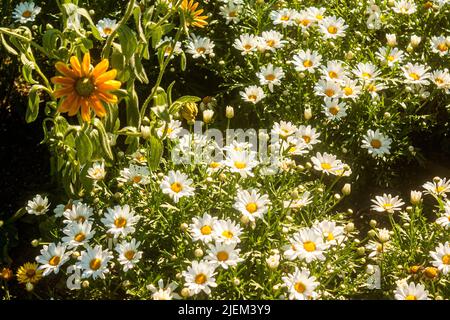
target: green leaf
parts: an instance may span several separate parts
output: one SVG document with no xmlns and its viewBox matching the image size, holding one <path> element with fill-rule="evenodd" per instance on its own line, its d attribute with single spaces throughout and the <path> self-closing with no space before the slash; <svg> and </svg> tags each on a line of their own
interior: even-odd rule
<svg viewBox="0 0 450 320">
<path fill-rule="evenodd" d="M 136 77 L 141 83 L 148 84 L 149 82 L 147 75 L 144 69 L 140 58 L 136 56 L 133 57 L 135 58 L 131 60 L 134 61 L 134 69 Z"/>
<path fill-rule="evenodd" d="M 108 160 L 113 161 L 114 159 L 112 151 L 110 146 L 108 137 L 106 131 L 102 122 L 98 118 L 94 118 L 93 121 L 94 126 L 95 126 L 98 131 L 100 140 L 100 144 L 105 155 Z"/>
<path fill-rule="evenodd" d="M 118 30 L 120 45 L 121 43 L 122 52 L 125 57 L 126 60 L 130 59 L 135 52 L 138 45 L 138 44 L 135 32 L 125 25 L 122 25 Z"/>
<path fill-rule="evenodd" d="M 84 164 L 88 162 L 91 158 L 93 151 L 93 147 L 91 141 L 89 137 L 84 131 L 80 131 L 75 139 L 75 149 L 77 153 L 78 160 L 79 160 L 81 164 Z"/>
<path fill-rule="evenodd" d="M 153 28 L 151 33 L 152 43 L 152 47 L 155 48 L 159 43 L 160 42 L 163 35 L 163 28 L 160 26 Z"/>
<path fill-rule="evenodd" d="M 186 60 L 186 56 L 184 52 L 183 52 L 179 55 L 181 56 L 180 63 L 180 67 L 183 72 L 184 70 L 185 72 L 187 63 Z"/>
<path fill-rule="evenodd" d="M 148 163 L 151 170 L 156 170 L 159 166 L 160 161 L 163 153 L 163 144 L 161 140 L 156 137 L 156 135 L 152 135 L 149 140 L 150 144 L 150 148 L 148 158 Z"/>
<path fill-rule="evenodd" d="M 30 123 L 36 120 L 37 117 L 39 112 L 39 106 L 40 102 L 39 91 L 40 90 L 45 87 L 39 85 L 33 85 L 30 90 L 28 98 L 28 107 L 27 109 L 25 118 L 27 123 Z"/>
<path fill-rule="evenodd" d="M 179 103 L 183 104 L 189 102 L 198 102 L 202 99 L 201 98 L 194 96 L 183 96 L 175 101 L 174 103 Z"/>
<path fill-rule="evenodd" d="M 13 47 L 8 44 L 4 38 L 3 34 L 0 34 L 1 41 L 3 46 L 10 54 L 14 55 L 18 55 L 18 53 Z"/>
</svg>

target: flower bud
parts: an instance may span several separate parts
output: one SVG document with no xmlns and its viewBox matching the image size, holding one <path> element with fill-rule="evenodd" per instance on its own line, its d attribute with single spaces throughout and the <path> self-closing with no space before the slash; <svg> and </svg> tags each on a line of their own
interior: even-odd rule
<svg viewBox="0 0 450 320">
<path fill-rule="evenodd" d="M 81 285 L 82 285 L 83 288 L 85 288 L 89 287 L 90 284 L 88 280 L 84 280 Z"/>
<path fill-rule="evenodd" d="M 390 235 L 388 230 L 386 229 L 380 229 L 379 232 L 378 237 L 380 241 L 380 242 L 385 243 L 389 241 L 390 239 Z"/>
<path fill-rule="evenodd" d="M 278 268 L 280 259 L 280 255 L 276 254 L 274 254 L 266 259 L 266 262 L 269 268 L 269 269 L 274 270 Z"/>
<path fill-rule="evenodd" d="M 246 225 L 248 224 L 250 220 L 249 220 L 248 216 L 244 215 L 243 214 L 240 218 L 240 220 L 242 223 L 242 224 Z"/>
<path fill-rule="evenodd" d="M 412 204 L 416 206 L 420 204 L 422 200 L 422 192 L 420 191 L 413 191 L 415 190 L 411 191 L 410 199 L 411 203 Z"/>
<path fill-rule="evenodd" d="M 355 228 L 354 224 L 350 222 L 351 223 L 347 223 L 344 228 L 344 231 L 348 233 L 349 233 L 353 232 Z"/>
<path fill-rule="evenodd" d="M 187 288 L 183 288 L 181 291 L 181 296 L 185 298 L 189 297 L 191 294 L 189 289 Z"/>
<path fill-rule="evenodd" d="M 180 113 L 181 111 L 181 116 L 190 124 L 194 122 L 196 117 L 198 113 L 198 108 L 196 103 L 194 102 L 186 102 L 182 107 Z"/>
<path fill-rule="evenodd" d="M 377 221 L 372 219 L 371 221 L 370 219 L 369 225 L 373 228 L 375 228 L 377 225 Z"/>
<path fill-rule="evenodd" d="M 341 195 L 337 193 L 335 195 L 334 193 L 334 197 L 336 200 L 340 200 L 341 199 Z"/>
<path fill-rule="evenodd" d="M 195 257 L 200 258 L 204 255 L 204 253 L 202 249 L 198 248 L 194 251 L 194 253 Z"/>
<path fill-rule="evenodd" d="M 365 248 L 363 247 L 358 247 L 357 249 L 357 253 L 360 257 L 361 256 L 365 255 Z"/>
<path fill-rule="evenodd" d="M 387 45 L 391 47 L 395 47 L 397 45 L 397 41 L 396 36 L 395 34 L 386 34 Z"/>
<path fill-rule="evenodd" d="M 35 239 L 31 241 L 31 245 L 34 247 L 40 246 L 39 245 L 39 240 L 37 239 Z"/>
<path fill-rule="evenodd" d="M 368 236 L 372 238 L 374 238 L 376 235 L 376 231 L 375 230 L 371 230 L 368 232 Z"/>
<path fill-rule="evenodd" d="M 141 126 L 141 134 L 144 139 L 149 139 L 151 135 L 151 133 L 150 126 Z"/>
<path fill-rule="evenodd" d="M 26 290 L 29 292 L 33 291 L 34 287 L 34 285 L 32 283 L 28 282 L 27 282 L 25 286 Z"/>
<path fill-rule="evenodd" d="M 236 286 L 240 285 L 240 280 L 238 278 L 234 278 L 233 280 L 233 284 Z"/>
<path fill-rule="evenodd" d="M 230 119 L 234 118 L 234 108 L 231 106 L 227 106 L 226 109 L 226 113 L 225 111 L 226 118 Z"/>
<path fill-rule="evenodd" d="M 345 56 L 346 59 L 348 60 L 352 60 L 354 57 L 354 53 L 352 51 L 348 51 Z"/>
<path fill-rule="evenodd" d="M 0 220 L 0 228 L 4 225 L 4 221 L 2 220 Z"/>
<path fill-rule="evenodd" d="M 347 196 L 351 194 L 351 184 L 347 183 L 345 184 L 343 185 L 345 186 L 343 186 L 341 191 L 343 195 Z"/>
<path fill-rule="evenodd" d="M 180 229 L 183 231 L 186 231 L 188 228 L 188 224 L 187 223 L 183 223 L 180 225 Z"/>
<path fill-rule="evenodd" d="M 414 35 L 412 35 L 410 40 L 410 44 L 409 45 L 413 48 L 417 47 L 420 43 L 421 41 L 421 37 Z"/>
<path fill-rule="evenodd" d="M 411 266 L 409 269 L 409 272 L 413 274 L 415 274 L 420 270 L 420 266 L 416 265 L 415 266 Z"/>
<path fill-rule="evenodd" d="M 304 112 L 304 116 L 305 120 L 310 120 L 312 117 L 312 112 L 311 107 L 310 109 L 309 107 L 305 109 Z"/>
<path fill-rule="evenodd" d="M 170 259 L 172 260 L 170 261 L 176 261 L 177 259 L 177 255 L 173 254 Z"/>
<path fill-rule="evenodd" d="M 207 110 L 203 111 L 203 120 L 205 124 L 210 124 L 212 121 L 212 119 L 214 115 L 214 111 L 212 110 Z"/>
</svg>

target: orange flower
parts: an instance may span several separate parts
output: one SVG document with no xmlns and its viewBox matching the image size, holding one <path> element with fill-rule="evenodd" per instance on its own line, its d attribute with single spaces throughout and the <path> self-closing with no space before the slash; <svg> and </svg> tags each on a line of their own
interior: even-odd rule
<svg viewBox="0 0 450 320">
<path fill-rule="evenodd" d="M 108 91 L 120 89 L 121 82 L 114 80 L 117 74 L 115 69 L 108 71 L 109 63 L 107 59 L 103 60 L 94 67 L 91 66 L 91 61 L 89 52 L 85 53 L 81 64 L 76 56 L 70 57 L 70 66 L 62 62 L 57 62 L 55 67 L 63 76 L 55 76 L 50 80 L 55 84 L 63 86 L 54 91 L 54 97 L 63 99 L 59 106 L 58 111 L 62 113 L 68 112 L 69 116 L 76 116 L 81 106 L 81 114 L 83 121 L 90 121 L 91 117 L 90 108 L 94 109 L 96 115 L 99 117 L 105 116 L 106 112 L 102 102 L 109 103 L 117 103 L 117 97 Z"/>
<path fill-rule="evenodd" d="M 196 10 L 199 4 L 200 3 L 194 3 L 194 0 L 183 0 L 183 1 L 181 5 L 182 10 L 185 12 L 185 16 L 187 24 L 202 28 L 209 23 L 205 21 L 208 17 L 207 15 L 201 16 L 204 10 L 202 9 Z"/>
</svg>

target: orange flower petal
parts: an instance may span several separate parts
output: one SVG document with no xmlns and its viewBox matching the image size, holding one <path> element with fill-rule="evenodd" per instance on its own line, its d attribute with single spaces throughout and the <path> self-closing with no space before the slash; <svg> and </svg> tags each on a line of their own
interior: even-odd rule
<svg viewBox="0 0 450 320">
<path fill-rule="evenodd" d="M 55 84 L 69 85 L 73 85 L 75 82 L 75 80 L 71 78 L 67 77 L 59 76 L 55 76 L 51 78 L 51 82 Z"/>
<path fill-rule="evenodd" d="M 95 79 L 95 84 L 98 84 L 103 83 L 109 80 L 113 80 L 116 78 L 117 74 L 116 68 L 102 74 Z"/>
<path fill-rule="evenodd" d="M 62 113 L 68 112 L 71 108 L 72 109 L 74 103 L 77 99 L 77 96 L 73 93 L 72 93 L 63 100 L 58 109 L 59 112 Z"/>
<path fill-rule="evenodd" d="M 120 88 L 121 86 L 121 82 L 119 81 L 113 80 L 109 80 L 97 85 L 97 90 L 103 92 L 111 90 L 116 90 Z"/>
<path fill-rule="evenodd" d="M 96 92 L 97 97 L 103 101 L 107 103 L 117 103 L 118 101 L 117 95 L 116 97 L 115 95 L 105 92 Z"/>
<path fill-rule="evenodd" d="M 80 102 L 81 98 L 78 96 L 76 96 L 75 100 L 71 106 L 70 111 L 69 109 L 68 114 L 69 116 L 73 116 L 77 114 L 79 110 L 80 106 Z"/>
<path fill-rule="evenodd" d="M 87 99 L 83 98 L 81 100 L 81 114 L 83 121 L 89 122 L 91 118 L 90 113 L 89 103 Z"/>
<path fill-rule="evenodd" d="M 73 87 L 64 87 L 60 89 L 54 91 L 54 93 L 53 93 L 56 98 L 61 98 L 59 97 L 67 96 L 75 91 Z"/>
<path fill-rule="evenodd" d="M 79 76 L 63 62 L 58 62 L 55 64 L 55 68 L 62 74 L 67 77 L 72 78 L 76 80 Z"/>
<path fill-rule="evenodd" d="M 101 75 L 107 70 L 109 66 L 109 62 L 107 59 L 103 59 L 101 62 L 96 65 L 92 72 L 92 76 L 95 78 L 96 78 Z"/>
<path fill-rule="evenodd" d="M 90 98 L 89 101 L 95 112 L 98 117 L 103 117 L 106 115 L 106 111 L 101 101 L 96 98 Z"/>
<path fill-rule="evenodd" d="M 76 72 L 80 77 L 81 75 L 81 66 L 79 61 L 77 57 L 76 56 L 72 56 L 70 59 L 71 66 L 75 73 Z"/>
<path fill-rule="evenodd" d="M 90 61 L 91 61 L 90 57 L 90 53 L 88 52 L 87 51 L 84 55 L 81 67 L 82 76 L 88 76 L 90 71 Z"/>
</svg>

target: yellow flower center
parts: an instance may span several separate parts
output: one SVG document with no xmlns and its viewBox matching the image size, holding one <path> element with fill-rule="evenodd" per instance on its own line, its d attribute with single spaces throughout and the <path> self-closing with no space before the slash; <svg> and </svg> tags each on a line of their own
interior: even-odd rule
<svg viewBox="0 0 450 320">
<path fill-rule="evenodd" d="M 337 73 L 333 71 L 329 71 L 328 74 L 331 79 L 334 79 L 338 77 L 338 74 Z"/>
<path fill-rule="evenodd" d="M 324 15 L 318 14 L 316 16 L 317 21 L 318 20 L 323 20 L 324 17 L 322 16 Z"/>
<path fill-rule="evenodd" d="M 207 235 L 211 234 L 212 230 L 212 228 L 210 226 L 206 225 L 204 226 L 202 226 L 200 230 L 200 231 L 202 234 L 203 235 Z"/>
<path fill-rule="evenodd" d="M 204 284 L 207 280 L 207 276 L 205 274 L 201 273 L 197 275 L 196 275 L 195 279 L 195 283 L 198 284 Z"/>
<path fill-rule="evenodd" d="M 390 203 L 386 203 L 381 206 L 385 209 L 391 209 L 393 206 L 394 205 Z"/>
<path fill-rule="evenodd" d="M 444 83 L 443 79 L 439 78 L 435 78 L 434 82 L 439 85 L 443 84 Z"/>
<path fill-rule="evenodd" d="M 105 27 L 103 30 L 104 34 L 109 35 L 112 33 L 112 29 L 108 27 Z"/>
<path fill-rule="evenodd" d="M 309 144 L 311 140 L 311 137 L 306 135 L 302 136 L 302 137 L 305 142 L 305 143 Z"/>
<path fill-rule="evenodd" d="M 26 273 L 25 271 L 27 277 L 30 278 L 34 277 L 36 275 L 36 271 L 33 269 L 28 269 L 27 271 L 26 269 Z"/>
<path fill-rule="evenodd" d="M 76 236 L 75 234 L 74 240 L 77 242 L 81 242 L 85 240 L 85 238 L 86 238 L 84 233 L 82 232 L 78 233 Z"/>
<path fill-rule="evenodd" d="M 290 17 L 286 15 L 283 16 L 279 19 L 282 21 L 289 21 Z"/>
<path fill-rule="evenodd" d="M 350 87 L 345 87 L 343 90 L 345 95 L 348 96 L 352 94 L 353 94 L 353 89 Z"/>
<path fill-rule="evenodd" d="M 409 76 L 416 81 L 420 79 L 420 76 L 416 73 L 412 72 L 408 74 L 410 75 Z"/>
<path fill-rule="evenodd" d="M 121 228 L 125 227 L 127 223 L 127 219 L 126 219 L 123 217 L 119 217 L 114 220 L 114 224 L 117 228 Z"/>
<path fill-rule="evenodd" d="M 258 208 L 256 203 L 252 202 L 246 205 L 246 209 L 249 213 L 253 213 L 257 211 Z"/>
<path fill-rule="evenodd" d="M 218 261 L 224 262 L 222 261 L 227 261 L 229 257 L 229 254 L 225 251 L 221 251 L 217 253 L 217 257 Z"/>
<path fill-rule="evenodd" d="M 101 259 L 95 258 L 91 260 L 89 264 L 90 269 L 94 270 L 94 271 L 98 270 L 101 266 L 101 262 L 103 261 L 99 260 Z"/>
<path fill-rule="evenodd" d="M 332 167 L 333 166 L 329 163 L 323 162 L 325 163 L 321 163 L 321 168 L 324 170 L 330 170 Z"/>
<path fill-rule="evenodd" d="M 231 18 L 237 17 L 237 12 L 235 11 L 230 11 L 228 15 L 230 16 L 228 17 L 233 17 Z"/>
<path fill-rule="evenodd" d="M 85 217 L 83 216 L 76 216 L 78 217 L 74 218 L 74 222 L 75 221 L 79 223 L 83 223 L 85 221 Z"/>
<path fill-rule="evenodd" d="M 229 239 L 233 238 L 234 234 L 229 230 L 226 230 L 222 232 L 222 236 L 223 236 Z"/>
<path fill-rule="evenodd" d="M 387 60 L 391 62 L 395 60 L 395 57 L 393 55 L 389 55 L 387 58 Z"/>
<path fill-rule="evenodd" d="M 95 86 L 91 79 L 87 77 L 82 77 L 76 81 L 75 88 L 75 89 L 78 94 L 79 95 L 83 97 L 89 97 L 95 90 Z"/>
<path fill-rule="evenodd" d="M 376 86 L 374 84 L 370 84 L 367 86 L 367 90 L 370 92 L 375 92 L 376 90 Z"/>
<path fill-rule="evenodd" d="M 378 149 L 382 146 L 382 145 L 381 141 L 377 139 L 372 139 L 374 140 L 371 140 L 370 144 L 373 148 Z"/>
<path fill-rule="evenodd" d="M 132 260 L 133 259 L 135 255 L 135 251 L 131 250 L 129 250 L 125 252 L 124 255 L 128 260 Z"/>
<path fill-rule="evenodd" d="M 310 241 L 307 241 L 303 243 L 303 245 L 304 249 L 308 252 L 312 252 L 316 250 L 316 246 L 314 242 Z"/>
<path fill-rule="evenodd" d="M 308 26 L 311 22 L 311 21 L 307 19 L 303 19 L 302 21 L 301 19 L 301 24 L 304 26 Z"/>
<path fill-rule="evenodd" d="M 272 81 L 276 79 L 274 78 L 276 78 L 274 74 L 269 74 L 265 76 L 265 79 L 268 81 Z"/>
<path fill-rule="evenodd" d="M 31 17 L 32 13 L 31 11 L 27 10 L 23 12 L 22 15 L 24 18 L 28 18 Z"/>
<path fill-rule="evenodd" d="M 54 256 L 50 259 L 49 260 L 49 264 L 52 266 L 56 266 L 60 263 L 61 259 L 59 256 Z"/>
<path fill-rule="evenodd" d="M 437 49 L 442 52 L 444 52 L 448 51 L 448 47 L 445 43 L 441 43 L 437 45 Z"/>
<path fill-rule="evenodd" d="M 367 72 L 363 72 L 362 75 L 362 77 L 367 79 L 371 78 L 371 74 Z"/>
<path fill-rule="evenodd" d="M 206 52 L 206 48 L 202 47 L 200 47 L 195 50 L 200 54 L 202 54 Z"/>
<path fill-rule="evenodd" d="M 248 100 L 252 101 L 256 101 L 257 97 L 258 96 L 251 94 L 253 95 L 249 95 L 248 98 Z"/>
<path fill-rule="evenodd" d="M 253 46 L 249 44 L 247 44 L 242 47 L 247 51 L 251 50 Z"/>
<path fill-rule="evenodd" d="M 267 46 L 272 47 L 274 47 L 275 43 L 275 40 L 267 40 L 266 42 Z"/>
<path fill-rule="evenodd" d="M 177 193 L 181 192 L 183 188 L 181 184 L 178 182 L 174 182 L 176 183 L 171 184 L 171 190 L 176 193 Z"/>
<path fill-rule="evenodd" d="M 442 259 L 443 264 L 448 265 L 450 264 L 450 255 L 448 254 L 447 254 L 443 256 Z"/>
<path fill-rule="evenodd" d="M 328 233 L 326 240 L 327 238 L 327 241 L 331 241 L 335 239 L 333 233 L 329 232 L 331 233 Z"/>
<path fill-rule="evenodd" d="M 220 167 L 220 163 L 218 162 L 211 162 L 210 165 L 210 167 L 214 169 Z"/>
<path fill-rule="evenodd" d="M 445 190 L 445 186 L 441 186 L 443 185 L 439 186 L 436 187 L 436 191 L 439 193 Z"/>
<path fill-rule="evenodd" d="M 417 300 L 416 296 L 412 295 L 407 295 L 405 298 L 405 300 Z"/>
<path fill-rule="evenodd" d="M 142 179 L 142 177 L 140 176 L 136 176 L 132 178 L 132 179 L 134 183 L 139 183 Z"/>
<path fill-rule="evenodd" d="M 327 31 L 331 34 L 336 34 L 338 30 L 336 26 L 329 26 L 327 29 Z"/>
<path fill-rule="evenodd" d="M 243 169 L 247 167 L 245 166 L 247 166 L 245 162 L 237 161 L 236 162 L 235 160 L 234 165 L 237 169 Z"/>
<path fill-rule="evenodd" d="M 334 106 L 329 108 L 329 112 L 333 115 L 337 115 L 340 109 L 338 106 Z"/>
<path fill-rule="evenodd" d="M 329 88 L 330 89 L 326 89 L 325 91 L 325 93 L 328 97 L 332 97 L 335 93 L 335 92 L 334 90 Z"/>
<path fill-rule="evenodd" d="M 312 66 L 313 64 L 314 63 L 310 60 L 306 60 L 303 62 L 303 66 L 306 68 L 308 68 Z"/>
<path fill-rule="evenodd" d="M 297 282 L 296 284 L 295 282 L 294 288 L 297 292 L 301 294 L 305 292 L 306 288 L 306 286 L 301 282 Z"/>
</svg>

